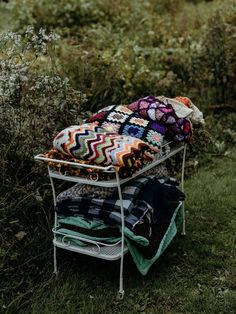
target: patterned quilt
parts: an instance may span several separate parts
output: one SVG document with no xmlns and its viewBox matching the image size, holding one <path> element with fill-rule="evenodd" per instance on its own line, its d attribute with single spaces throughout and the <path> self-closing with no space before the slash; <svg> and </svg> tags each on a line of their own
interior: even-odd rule
<svg viewBox="0 0 236 314">
<path fill-rule="evenodd" d="M 176 115 L 175 111 L 171 105 L 167 104 L 162 101 L 157 97 L 151 96 L 146 97 L 138 100 L 128 105 L 127 107 L 140 117 L 147 119 L 151 121 L 157 122 L 165 127 L 165 135 L 169 137 L 171 140 L 178 141 L 187 141 L 191 140 L 192 135 L 192 131 L 191 124 L 189 120 L 185 118 L 180 118 Z"/>
<path fill-rule="evenodd" d="M 120 105 L 116 106 L 114 104 L 113 106 L 109 106 L 102 109 L 96 113 L 90 118 L 89 117 L 88 122 L 94 122 L 112 132 L 130 136 L 140 139 L 149 144 L 151 148 L 155 150 L 158 154 L 160 151 L 163 140 L 162 134 L 165 134 L 166 130 L 166 126 L 156 121 L 151 121 L 139 116 L 131 110 L 124 106 Z"/>
</svg>

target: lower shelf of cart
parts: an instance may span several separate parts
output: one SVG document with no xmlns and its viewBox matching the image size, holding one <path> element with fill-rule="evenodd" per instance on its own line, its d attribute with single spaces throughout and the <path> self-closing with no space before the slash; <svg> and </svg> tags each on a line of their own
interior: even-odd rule
<svg viewBox="0 0 236 314">
<path fill-rule="evenodd" d="M 121 249 L 121 243 L 116 244 L 107 246 L 108 245 L 100 246 L 102 245 L 89 244 L 91 245 L 81 246 L 75 245 L 68 243 L 64 243 L 59 240 L 55 239 L 53 241 L 54 246 L 64 249 L 69 250 L 74 252 L 99 258 L 101 259 L 113 261 L 114 260 L 120 259 L 122 254 Z M 123 255 L 127 253 L 128 252 L 128 248 L 124 243 L 124 248 Z"/>
</svg>

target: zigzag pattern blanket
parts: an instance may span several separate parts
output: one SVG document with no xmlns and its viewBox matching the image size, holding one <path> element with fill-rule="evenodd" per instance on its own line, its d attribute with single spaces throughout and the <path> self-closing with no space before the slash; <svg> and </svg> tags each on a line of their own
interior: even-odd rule
<svg viewBox="0 0 236 314">
<path fill-rule="evenodd" d="M 150 121 L 139 116 L 133 112 L 125 106 L 119 105 L 112 105 L 114 106 L 109 106 L 102 109 L 96 113 L 90 118 L 89 117 L 88 122 L 94 122 L 110 131 L 125 135 L 131 136 L 142 140 L 149 144 L 151 148 L 157 152 L 160 152 L 161 147 L 163 140 L 162 134 L 165 134 L 166 130 L 165 126 L 157 122 Z"/>
<path fill-rule="evenodd" d="M 62 131 L 54 138 L 53 145 L 55 149 L 67 156 L 78 158 L 103 166 L 112 165 L 118 168 L 130 168 L 135 167 L 139 169 L 145 161 L 150 161 L 154 159 L 154 153 L 146 143 L 136 138 L 129 136 L 122 136 L 104 129 L 93 124 L 86 124 L 78 126 L 72 126 L 67 128 Z"/>
</svg>

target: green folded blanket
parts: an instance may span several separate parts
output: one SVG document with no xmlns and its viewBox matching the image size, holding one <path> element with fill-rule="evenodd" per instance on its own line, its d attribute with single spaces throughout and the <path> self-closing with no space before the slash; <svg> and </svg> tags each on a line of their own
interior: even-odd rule
<svg viewBox="0 0 236 314">
<path fill-rule="evenodd" d="M 183 215 L 182 203 L 180 203 L 174 211 L 169 223 L 169 225 L 164 234 L 157 248 L 154 256 L 150 259 L 144 256 L 140 250 L 140 246 L 148 247 L 149 241 L 144 237 L 134 234 L 130 229 L 126 228 L 124 229 L 125 239 L 126 242 L 132 257 L 139 271 L 142 275 L 146 275 L 153 264 L 161 255 L 165 250 L 168 246 L 176 234 L 178 226 L 182 223 Z M 113 227 L 107 226 L 99 222 L 91 221 L 87 221 L 79 217 L 66 217 L 62 216 L 58 218 L 59 228 L 56 230 L 65 234 L 75 236 L 77 235 L 86 239 L 109 243 L 114 243 L 120 240 L 120 235 L 117 234 L 117 228 Z M 86 243 L 82 241 L 68 238 L 71 244 L 85 247 Z M 82 228 L 83 233 L 65 228 L 66 225 L 75 227 Z M 95 231 L 92 236 L 84 233 L 84 230 L 91 230 Z M 102 232 L 107 232 L 106 236 L 96 236 Z M 62 236 L 57 234 L 57 240 L 62 240 Z M 96 231 L 100 231 L 96 234 Z"/>
<path fill-rule="evenodd" d="M 58 223 L 59 227 L 57 231 L 70 235 L 83 237 L 83 238 L 96 241 L 101 241 L 109 243 L 114 243 L 120 240 L 121 236 L 121 226 L 112 227 L 103 224 L 102 222 L 86 220 L 77 216 L 64 216 L 62 215 L 58 217 Z M 124 231 L 125 237 L 141 245 L 146 246 L 150 243 L 147 238 L 143 236 L 135 234 L 133 231 L 126 227 L 125 226 Z M 76 245 L 80 245 L 81 241 L 74 239 L 70 241 Z"/>
<path fill-rule="evenodd" d="M 182 204 L 180 204 L 175 210 L 171 220 L 169 226 L 160 243 L 155 255 L 150 259 L 145 258 L 143 255 L 134 243 L 127 238 L 126 237 L 126 242 L 135 264 L 142 275 L 146 275 L 153 264 L 161 255 L 165 250 L 171 242 L 177 232 L 177 229 L 181 223 L 183 218 Z"/>
</svg>

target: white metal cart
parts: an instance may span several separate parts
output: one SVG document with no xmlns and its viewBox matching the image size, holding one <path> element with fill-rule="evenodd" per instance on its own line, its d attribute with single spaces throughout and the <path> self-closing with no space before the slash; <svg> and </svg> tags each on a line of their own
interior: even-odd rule
<svg viewBox="0 0 236 314">
<path fill-rule="evenodd" d="M 58 230 L 58 219 L 56 211 L 55 212 L 54 226 L 53 231 L 54 237 L 53 241 L 54 249 L 54 273 L 58 274 L 57 263 L 57 257 L 56 252 L 57 248 L 60 248 L 87 255 L 111 261 L 120 259 L 120 268 L 119 285 L 118 298 L 122 300 L 124 295 L 123 280 L 123 269 L 124 255 L 128 252 L 128 248 L 124 240 L 124 216 L 123 203 L 121 189 L 121 185 L 139 176 L 148 170 L 154 167 L 178 153 L 182 151 L 183 152 L 182 161 L 181 184 L 181 190 L 184 191 L 184 175 L 186 151 L 186 144 L 182 143 L 175 144 L 174 146 L 170 145 L 170 151 L 159 159 L 145 166 L 131 177 L 120 179 L 119 175 L 113 166 L 102 167 L 76 163 L 62 160 L 46 158 L 40 154 L 34 157 L 36 160 L 63 164 L 78 168 L 92 168 L 115 174 L 115 179 L 107 181 L 103 180 L 94 180 L 60 173 L 59 171 L 56 171 L 54 167 L 47 166 L 53 195 L 54 206 L 56 206 L 56 197 L 57 197 L 54 183 L 54 179 L 58 179 L 78 183 L 110 188 L 117 187 L 120 202 L 121 220 L 121 236 L 120 240 L 113 244 L 109 244 L 92 240 L 86 239 L 82 237 L 65 234 Z M 87 244 L 86 246 L 82 246 L 76 245 L 70 242 L 71 239 L 80 240 Z M 183 221 L 182 232 L 185 236 L 185 220 L 184 203 L 182 206 Z M 62 240 L 57 240 L 59 235 Z"/>
</svg>

